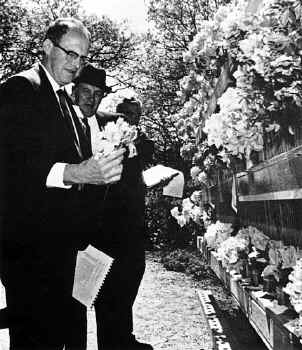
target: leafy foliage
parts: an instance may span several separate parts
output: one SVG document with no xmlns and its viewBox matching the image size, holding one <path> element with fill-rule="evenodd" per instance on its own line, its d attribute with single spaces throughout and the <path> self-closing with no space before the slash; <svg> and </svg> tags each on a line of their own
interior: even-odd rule
<svg viewBox="0 0 302 350">
<path fill-rule="evenodd" d="M 91 32 L 92 39 L 91 52 L 92 62 L 98 66 L 101 66 L 113 72 L 112 76 L 119 76 L 119 73 L 135 51 L 136 40 L 135 36 L 128 31 L 125 25 L 116 23 L 104 16 L 102 17 L 87 15 L 82 7 L 80 0 L 30 0 L 25 4 L 15 0 L 1 0 L 0 5 L 1 11 L 0 20 L 0 35 L 1 39 L 0 46 L 1 80 L 5 80 L 9 76 L 17 72 L 30 67 L 41 55 L 41 48 L 47 26 L 54 20 L 60 17 L 75 17 L 81 20 Z"/>
<path fill-rule="evenodd" d="M 179 272 L 184 272 L 196 279 L 201 279 L 213 276 L 213 274 L 205 260 L 203 256 L 200 252 L 195 250 L 181 249 L 177 249 L 170 251 L 164 251 L 161 257 L 161 261 L 166 269 L 169 270 Z"/>
<path fill-rule="evenodd" d="M 200 231 L 201 227 L 193 221 L 182 227 L 180 227 L 175 219 L 170 214 L 171 208 L 179 205 L 182 200 L 162 196 L 162 188 L 155 188 L 148 191 L 146 201 L 146 228 L 149 239 L 150 248 L 158 249 L 177 248 L 183 248 L 195 245 L 196 233 Z"/>
</svg>

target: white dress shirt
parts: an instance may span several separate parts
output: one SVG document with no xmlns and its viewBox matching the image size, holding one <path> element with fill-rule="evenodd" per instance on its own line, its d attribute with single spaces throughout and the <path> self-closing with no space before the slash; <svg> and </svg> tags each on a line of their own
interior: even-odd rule
<svg viewBox="0 0 302 350">
<path fill-rule="evenodd" d="M 55 163 L 52 167 L 47 177 L 46 182 L 46 186 L 49 187 L 55 187 L 64 188 L 68 189 L 72 187 L 71 185 L 65 185 L 63 181 L 63 177 L 66 164 L 67 163 Z M 61 88 L 59 85 L 50 74 L 45 67 L 41 64 L 42 67 L 53 89 L 55 93 L 55 95 L 59 104 L 59 99 L 57 94 L 56 92 Z"/>
</svg>

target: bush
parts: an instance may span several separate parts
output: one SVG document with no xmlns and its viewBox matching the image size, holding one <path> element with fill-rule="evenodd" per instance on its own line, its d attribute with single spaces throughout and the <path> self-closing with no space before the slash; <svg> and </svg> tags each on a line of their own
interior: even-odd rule
<svg viewBox="0 0 302 350">
<path fill-rule="evenodd" d="M 187 225 L 182 228 L 178 225 L 176 220 L 171 215 L 170 211 L 172 207 L 176 205 L 176 200 L 173 198 L 163 196 L 162 192 L 162 188 L 155 188 L 157 189 L 152 189 L 147 192 L 146 201 L 146 228 L 149 245 L 148 249 L 169 249 L 184 248 L 192 245 L 195 240 L 193 233 L 192 225 Z"/>
<path fill-rule="evenodd" d="M 183 272 L 189 275 L 198 280 L 208 277 L 214 276 L 213 274 L 201 253 L 197 250 L 179 249 L 174 250 L 162 252 L 161 258 L 161 262 L 166 269 L 169 270 L 179 272 Z"/>
<path fill-rule="evenodd" d="M 163 196 L 162 192 L 162 188 L 156 188 L 154 189 L 148 190 L 146 197 L 146 230 L 149 244 L 148 249 L 178 249 L 176 248 L 184 249 L 194 245 L 196 240 L 195 232 L 200 231 L 200 227 L 192 221 L 181 228 L 171 214 L 171 209 L 179 204 L 182 200 L 176 199 L 171 197 Z"/>
</svg>

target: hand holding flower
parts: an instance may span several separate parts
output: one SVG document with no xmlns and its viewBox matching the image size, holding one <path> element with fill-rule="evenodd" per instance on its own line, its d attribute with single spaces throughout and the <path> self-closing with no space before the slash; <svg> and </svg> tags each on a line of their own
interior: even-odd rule
<svg viewBox="0 0 302 350">
<path fill-rule="evenodd" d="M 129 157 L 133 156 L 135 155 L 134 148 L 135 148 L 134 141 L 137 137 L 137 127 L 133 125 L 130 125 L 120 117 L 116 122 L 108 122 L 105 126 L 99 133 L 97 137 L 97 143 L 96 147 L 97 151 L 94 158 L 98 159 L 103 156 L 110 155 L 113 151 L 124 147 L 129 149 Z"/>
</svg>

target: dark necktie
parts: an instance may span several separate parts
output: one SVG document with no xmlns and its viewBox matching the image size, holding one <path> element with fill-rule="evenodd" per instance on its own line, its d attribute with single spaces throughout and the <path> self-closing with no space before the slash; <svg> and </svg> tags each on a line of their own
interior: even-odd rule
<svg viewBox="0 0 302 350">
<path fill-rule="evenodd" d="M 86 137 L 89 142 L 91 141 L 91 134 L 90 127 L 88 122 L 88 118 L 83 118 L 80 120 L 82 120 L 84 127 L 84 133 Z"/>
<path fill-rule="evenodd" d="M 72 106 L 72 104 L 65 90 L 61 89 L 57 91 L 62 111 L 65 119 L 73 136 L 74 142 L 77 148 L 83 159 L 88 159 L 91 155 L 91 150 L 90 139 L 88 140 L 78 118 Z"/>
</svg>

